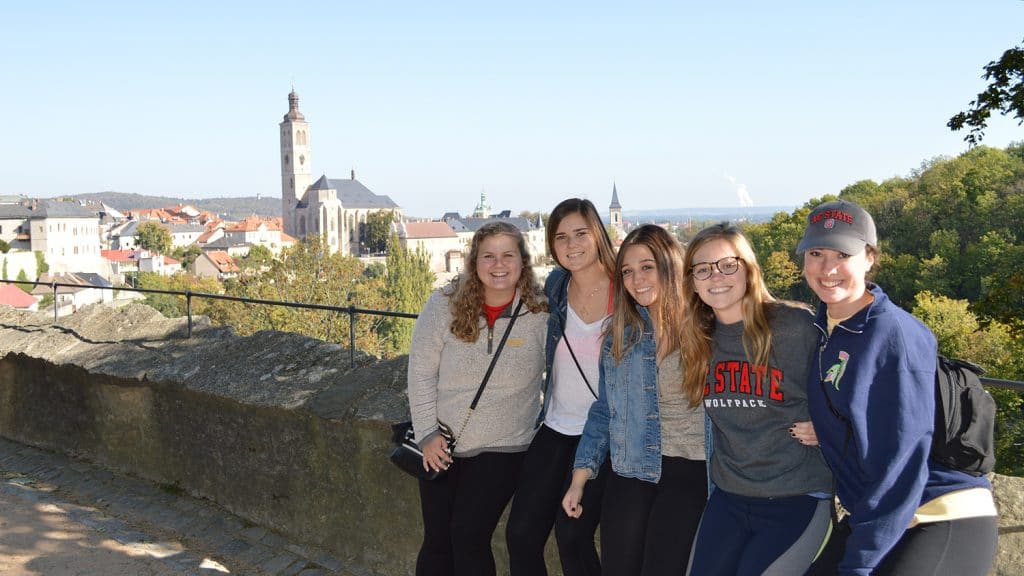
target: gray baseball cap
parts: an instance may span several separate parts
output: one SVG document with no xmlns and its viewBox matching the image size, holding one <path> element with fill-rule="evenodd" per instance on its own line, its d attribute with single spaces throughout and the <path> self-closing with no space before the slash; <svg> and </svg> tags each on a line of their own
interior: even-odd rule
<svg viewBox="0 0 1024 576">
<path fill-rule="evenodd" d="M 796 252 L 801 253 L 813 248 L 831 249 L 848 254 L 859 254 L 867 245 L 877 249 L 877 236 L 875 224 L 870 214 L 858 205 L 844 200 L 822 203 L 814 208 L 809 215 L 803 238 L 798 245 Z"/>
</svg>

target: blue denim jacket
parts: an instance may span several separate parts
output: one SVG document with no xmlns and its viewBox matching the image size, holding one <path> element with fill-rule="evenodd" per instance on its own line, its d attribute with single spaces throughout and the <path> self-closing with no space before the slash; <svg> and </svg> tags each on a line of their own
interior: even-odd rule
<svg viewBox="0 0 1024 576">
<path fill-rule="evenodd" d="M 545 283 L 544 291 L 548 301 L 549 311 L 545 349 L 546 364 L 543 388 L 543 402 L 541 411 L 536 425 L 543 423 L 547 407 L 548 393 L 552 376 L 552 367 L 556 349 L 562 337 L 562 328 L 567 319 L 568 288 L 571 272 L 557 266 L 549 275 Z"/>
<path fill-rule="evenodd" d="M 657 379 L 656 345 L 650 320 L 646 308 L 637 306 L 645 325 L 640 341 L 628 349 L 620 363 L 616 363 L 611 351 L 612 339 L 610 335 L 603 341 L 600 368 L 599 397 L 591 406 L 583 433 L 576 452 L 574 468 L 588 468 L 592 479 L 610 452 L 611 466 L 617 475 L 657 483 L 661 474 L 661 433 Z M 628 329 L 625 337 L 627 342 L 631 341 L 632 335 Z"/>
</svg>

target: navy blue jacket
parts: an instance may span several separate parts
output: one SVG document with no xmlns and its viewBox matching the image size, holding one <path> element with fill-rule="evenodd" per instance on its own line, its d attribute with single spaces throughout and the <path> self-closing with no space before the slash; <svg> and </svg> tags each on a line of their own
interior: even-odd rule
<svg viewBox="0 0 1024 576">
<path fill-rule="evenodd" d="M 834 328 L 830 337 L 827 333 L 826 304 L 819 307 L 815 323 L 821 332 L 817 357 L 808 375 L 809 410 L 822 451 L 833 472 L 840 501 L 850 513 L 851 532 L 840 567 L 840 574 L 870 574 L 903 535 L 919 506 L 945 493 L 966 488 L 990 487 L 988 480 L 945 468 L 929 459 L 935 414 L 935 380 L 937 345 L 934 335 L 924 324 L 891 302 L 879 286 L 868 283 L 874 302 Z"/>
</svg>

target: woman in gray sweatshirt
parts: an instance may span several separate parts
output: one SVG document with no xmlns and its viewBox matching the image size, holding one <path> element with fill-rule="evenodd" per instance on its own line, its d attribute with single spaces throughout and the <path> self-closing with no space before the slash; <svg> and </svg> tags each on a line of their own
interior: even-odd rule
<svg viewBox="0 0 1024 576">
<path fill-rule="evenodd" d="M 432 481 L 419 480 L 425 537 L 417 559 L 416 576 L 466 575 L 483 576 L 496 574 L 490 542 L 499 518 L 514 492 L 521 463 L 534 433 L 534 424 L 539 414 L 548 308 L 531 266 L 525 242 L 518 229 L 504 221 L 484 225 L 474 234 L 464 271 L 456 281 L 432 295 L 417 319 L 410 348 L 408 372 L 408 393 L 415 437 L 422 450 L 424 469 L 448 469 L 447 473 Z M 519 312 L 474 412 L 468 410 L 515 311 Z M 451 452 L 438 424 L 445 423 L 455 435 L 455 448 Z"/>
<path fill-rule="evenodd" d="M 712 453 L 708 468 L 716 488 L 708 499 L 694 546 L 688 574 L 738 575 L 743 574 L 783 575 L 804 574 L 828 536 L 831 519 L 831 475 L 815 442 L 798 434 L 809 419 L 805 378 L 818 337 L 809 309 L 774 300 L 767 289 L 750 243 L 738 228 L 724 223 L 701 230 L 689 244 L 684 265 L 686 310 L 683 321 L 686 338 L 684 388 L 703 389 L 705 410 L 712 424 Z"/>
</svg>

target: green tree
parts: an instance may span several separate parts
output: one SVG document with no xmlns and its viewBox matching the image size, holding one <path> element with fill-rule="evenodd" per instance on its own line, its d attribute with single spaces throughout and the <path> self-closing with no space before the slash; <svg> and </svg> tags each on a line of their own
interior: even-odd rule
<svg viewBox="0 0 1024 576">
<path fill-rule="evenodd" d="M 985 72 L 981 77 L 989 83 L 985 90 L 977 95 L 976 99 L 970 102 L 968 110 L 955 114 L 946 124 L 953 132 L 969 126 L 970 130 L 963 139 L 973 146 L 979 144 L 984 137 L 984 132 L 992 112 L 997 112 L 1004 116 L 1011 115 L 1018 121 L 1018 125 L 1024 122 L 1024 47 L 1018 45 L 1008 50 L 997 60 L 991 62 L 984 67 Z"/>
<path fill-rule="evenodd" d="M 974 314 L 969 310 L 967 301 L 938 296 L 926 291 L 917 296 L 913 314 L 930 327 L 937 339 L 940 353 L 953 357 L 969 359 L 985 368 L 989 377 L 1021 380 L 1024 375 L 1021 357 L 1024 347 L 1012 337 L 1008 327 L 995 321 L 983 328 Z M 1024 475 L 1024 394 L 1006 390 L 990 389 L 997 403 L 997 420 L 996 443 L 997 472 L 1014 475 Z"/>
<path fill-rule="evenodd" d="M 388 241 L 392 233 L 391 225 L 395 220 L 395 216 L 393 212 L 389 211 L 376 211 L 368 214 L 366 223 L 363 229 L 364 234 L 362 240 L 366 249 L 371 253 L 376 254 L 384 253 L 388 247 Z"/>
<path fill-rule="evenodd" d="M 432 291 L 435 276 L 430 268 L 428 256 L 421 252 L 411 252 L 402 248 L 396 236 L 392 235 L 387 249 L 385 295 L 389 309 L 402 312 L 419 313 Z M 381 334 L 390 352 L 403 353 L 407 352 L 411 339 L 413 324 L 412 319 L 388 318 L 382 323 Z"/>
<path fill-rule="evenodd" d="M 40 251 L 34 251 L 34 254 L 36 261 L 37 268 L 36 266 L 37 275 L 41 275 L 49 271 L 49 267 L 45 260 L 44 254 Z"/>
<path fill-rule="evenodd" d="M 225 291 L 228 295 L 250 298 L 338 306 L 352 305 L 369 309 L 387 309 L 383 278 L 371 279 L 363 275 L 363 264 L 355 258 L 329 252 L 320 238 L 312 236 L 284 251 L 270 264 L 270 269 L 257 277 L 225 283 Z M 247 335 L 263 330 L 292 332 L 349 346 L 349 317 L 345 313 L 278 306 L 245 304 L 236 302 L 218 301 L 209 305 L 207 313 L 214 322 L 231 326 L 240 334 Z M 381 317 L 359 315 L 355 323 L 356 347 L 371 354 L 382 355 L 386 350 L 378 334 L 382 321 Z"/>
<path fill-rule="evenodd" d="M 137 227 L 137 234 L 138 238 L 137 245 L 142 248 L 158 254 L 164 254 L 168 253 L 172 245 L 172 238 L 168 229 L 156 222 L 144 222 Z"/>
<path fill-rule="evenodd" d="M 1 239 L 0 240 L 0 253 L 7 253 L 9 252 L 11 247 L 10 247 L 9 243 Z"/>
<path fill-rule="evenodd" d="M 16 275 L 16 280 L 22 282 L 29 282 L 29 279 L 24 269 L 20 269 L 17 276 Z M 34 286 L 30 284 L 17 284 L 18 287 L 30 295 L 34 287 Z M 6 261 L 5 259 L 4 264 L 5 280 L 6 278 Z"/>
<path fill-rule="evenodd" d="M 789 299 L 802 281 L 802 274 L 800 268 L 793 261 L 787 252 L 777 251 L 770 254 L 767 259 L 759 262 L 763 262 L 762 267 L 766 285 L 771 293 L 777 297 Z"/>
<path fill-rule="evenodd" d="M 240 268 L 259 271 L 265 267 L 270 265 L 274 258 L 273 254 L 270 249 L 262 245 L 254 245 L 244 257 L 240 259 L 239 264 Z"/>
<path fill-rule="evenodd" d="M 190 245 L 186 247 L 177 247 L 172 250 L 170 256 L 180 262 L 183 270 L 189 270 L 202 252 L 198 246 L 194 245 Z"/>
<path fill-rule="evenodd" d="M 164 276 L 156 273 L 142 272 L 137 275 L 137 284 L 138 288 L 177 291 L 182 292 L 189 291 L 199 293 L 220 293 L 224 290 L 222 286 L 217 280 L 210 278 L 197 278 L 186 273 L 178 273 L 171 276 Z M 163 294 L 146 294 L 144 303 L 154 308 L 166 317 L 171 318 L 185 316 L 187 312 L 186 298 L 182 296 Z M 192 305 L 193 315 L 206 315 L 213 300 L 201 298 L 192 298 Z"/>
<path fill-rule="evenodd" d="M 8 280 L 8 262 L 6 258 L 4 258 L 2 262 L 2 279 L 4 280 Z"/>
</svg>

